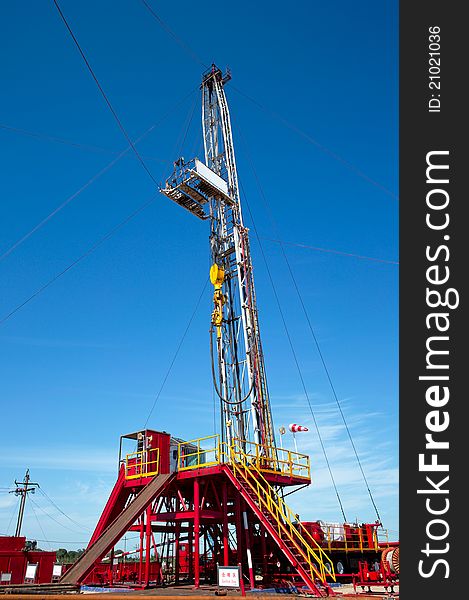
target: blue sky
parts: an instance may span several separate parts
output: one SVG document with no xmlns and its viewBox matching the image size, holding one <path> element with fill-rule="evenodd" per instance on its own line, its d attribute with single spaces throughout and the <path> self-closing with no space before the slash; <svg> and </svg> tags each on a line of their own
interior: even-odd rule
<svg viewBox="0 0 469 600">
<path fill-rule="evenodd" d="M 134 139 L 156 125 L 137 146 L 156 181 L 163 183 L 178 155 L 202 157 L 199 84 L 204 63 L 230 67 L 234 78 L 227 84 L 239 173 L 245 197 L 244 218 L 250 229 L 262 336 L 276 429 L 295 420 L 311 429 L 297 438 L 300 450 L 311 454 L 314 485 L 290 499 L 305 520 L 339 521 L 341 517 L 260 249 L 261 243 L 280 299 L 348 519 L 365 521 L 376 518 L 286 265 L 276 238 L 293 244 L 284 245 L 384 523 L 398 537 L 398 283 L 398 2 L 241 2 L 206 12 L 194 2 L 150 3 L 175 35 L 162 28 L 139 0 L 61 1 L 61 6 L 128 134 Z M 114 482 L 119 436 L 144 425 L 209 273 L 208 226 L 159 195 L 152 204 L 0 326 L 0 535 L 14 530 L 17 499 L 5 490 L 30 467 L 32 477 L 75 524 L 38 492 L 27 508 L 23 532 L 46 547 L 84 546 Z M 1 197 L 0 256 L 85 184 L 86 188 L 43 226 L 0 261 L 1 320 L 156 193 L 154 183 L 131 152 L 108 166 L 128 146 L 58 15 L 52 1 L 3 4 L 1 46 L 3 89 L 0 99 Z M 208 338 L 212 298 L 207 288 L 148 425 L 189 439 L 213 433 L 213 409 Z M 315 250 L 303 245 L 392 261 L 381 262 Z M 293 447 L 291 436 L 286 434 L 283 445 Z"/>
</svg>

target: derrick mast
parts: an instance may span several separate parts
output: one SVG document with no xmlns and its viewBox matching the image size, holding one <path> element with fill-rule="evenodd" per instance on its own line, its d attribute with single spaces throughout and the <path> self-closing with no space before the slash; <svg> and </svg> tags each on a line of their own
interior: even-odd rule
<svg viewBox="0 0 469 600">
<path fill-rule="evenodd" d="M 182 578 L 194 581 L 194 587 L 215 580 L 217 567 L 239 564 L 241 581 L 249 574 L 250 589 L 256 588 L 256 574 L 261 570 L 263 585 L 289 577 L 293 583 L 300 581 L 317 597 L 329 594 L 328 577 L 335 581 L 333 562 L 283 499 L 283 486 L 304 486 L 312 483 L 309 456 L 276 447 L 260 335 L 248 231 L 243 222 L 230 119 L 224 88 L 230 77 L 214 65 L 202 78 L 202 122 L 205 151 L 204 160 L 178 158 L 174 164 L 174 171 L 161 192 L 200 219 L 210 223 L 211 282 L 213 286 L 213 306 L 210 331 L 213 383 L 220 401 L 221 433 L 190 440 L 174 439 L 168 432 L 146 429 L 121 436 L 118 478 L 100 518 L 86 551 L 60 581 L 66 583 L 101 578 L 101 559 L 129 531 L 139 532 L 139 568 L 129 576 L 148 587 L 152 581 L 180 582 Z M 155 565 L 165 564 L 164 575 L 159 568 L 152 572 Z M 152 546 L 159 561 L 152 560 Z M 126 452 L 129 442 L 135 451 Z"/>
<path fill-rule="evenodd" d="M 248 231 L 243 221 L 230 117 L 224 86 L 230 78 L 230 73 L 223 75 L 220 69 L 214 65 L 203 75 L 202 84 L 202 122 L 205 156 L 205 163 L 196 158 L 186 163 L 182 157 L 176 161 L 174 174 L 166 183 L 163 193 L 201 219 L 210 221 L 211 281 L 214 287 L 214 304 L 210 337 L 214 386 L 220 401 L 222 439 L 229 444 L 235 439 L 260 444 L 262 455 L 275 460 L 275 440 L 260 333 Z"/>
</svg>

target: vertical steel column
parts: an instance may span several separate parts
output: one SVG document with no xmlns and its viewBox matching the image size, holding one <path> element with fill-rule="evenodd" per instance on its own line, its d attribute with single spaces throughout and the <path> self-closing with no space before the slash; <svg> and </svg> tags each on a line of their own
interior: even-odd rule
<svg viewBox="0 0 469 600">
<path fill-rule="evenodd" d="M 236 532 L 237 544 L 237 554 L 238 562 L 242 565 L 242 527 L 241 504 L 241 499 L 239 493 L 236 494 L 235 511 Z"/>
<path fill-rule="evenodd" d="M 199 547 L 200 541 L 199 537 L 200 535 L 200 485 L 199 478 L 194 478 L 194 587 L 199 589 L 200 583 L 200 551 Z"/>
<path fill-rule="evenodd" d="M 228 493 L 226 480 L 223 484 L 222 492 L 223 512 L 223 561 L 223 566 L 229 566 L 229 544 L 228 521 Z"/>
<path fill-rule="evenodd" d="M 141 584 L 143 580 L 143 547 L 144 529 L 144 525 L 143 514 L 140 518 L 140 535 L 139 542 L 140 540 L 139 557 L 139 583 Z"/>
<path fill-rule="evenodd" d="M 267 557 L 266 536 L 266 532 L 264 526 L 260 523 L 261 545 L 262 559 L 263 569 L 263 573 L 267 573 Z"/>
<path fill-rule="evenodd" d="M 181 522 L 180 524 L 179 520 L 176 524 L 175 529 L 175 584 L 177 585 L 179 582 L 179 571 L 180 567 L 179 560 L 180 560 L 179 553 L 179 546 L 180 542 L 179 542 L 181 526 Z"/>
<path fill-rule="evenodd" d="M 145 586 L 148 587 L 150 580 L 150 569 L 151 547 L 151 518 L 152 510 L 151 505 L 147 507 L 146 512 L 146 552 L 145 575 Z"/>
<path fill-rule="evenodd" d="M 151 539 L 154 552 L 155 563 L 161 563 L 160 557 L 158 552 L 156 543 L 155 538 L 152 531 L 151 535 Z M 155 570 L 156 579 L 156 583 L 160 584 L 161 583 L 162 583 L 161 573 L 161 569 L 160 568 L 159 575 L 158 577 L 158 572 L 159 571 Z"/>
<path fill-rule="evenodd" d="M 249 572 L 249 576 L 251 589 L 255 589 L 255 583 L 253 567 L 252 559 L 251 546 L 249 526 L 248 521 L 247 508 L 245 503 L 243 501 L 243 522 L 245 531 L 246 547 L 246 552 Z"/>
<path fill-rule="evenodd" d="M 110 554 L 110 558 L 109 577 L 109 585 L 111 586 L 113 585 L 113 581 L 114 561 L 114 546 L 111 550 Z"/>
<path fill-rule="evenodd" d="M 188 579 L 190 580 L 192 579 L 194 570 L 193 569 L 193 527 L 189 526 L 191 525 L 189 522 L 188 543 Z"/>
</svg>

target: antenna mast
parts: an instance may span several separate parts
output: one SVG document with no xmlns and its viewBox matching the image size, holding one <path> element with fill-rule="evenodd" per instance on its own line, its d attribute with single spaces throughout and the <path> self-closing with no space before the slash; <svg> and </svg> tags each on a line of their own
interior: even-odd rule
<svg viewBox="0 0 469 600">
<path fill-rule="evenodd" d="M 186 163 L 182 157 L 174 163 L 175 171 L 161 191 L 171 199 L 201 219 L 210 219 L 210 247 L 212 263 L 210 278 L 214 288 L 214 304 L 210 337 L 214 385 L 220 400 L 221 427 L 222 439 L 230 445 L 234 439 L 260 444 L 262 455 L 275 459 L 275 440 L 259 326 L 248 231 L 243 222 L 230 117 L 224 86 L 232 78 L 229 72 L 224 75 L 218 67 L 212 65 L 202 78 L 202 121 L 205 155 L 205 164 L 196 158 Z"/>
</svg>

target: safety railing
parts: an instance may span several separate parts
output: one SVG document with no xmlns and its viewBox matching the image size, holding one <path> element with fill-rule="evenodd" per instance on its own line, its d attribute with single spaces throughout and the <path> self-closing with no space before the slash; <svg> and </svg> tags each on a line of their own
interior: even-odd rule
<svg viewBox="0 0 469 600">
<path fill-rule="evenodd" d="M 264 473 L 268 473 L 306 479 L 311 480 L 310 463 L 309 456 L 281 448 L 260 445 L 254 442 L 237 439 L 233 442 L 239 445 L 255 467 Z"/>
<path fill-rule="evenodd" d="M 218 434 L 204 437 L 178 443 L 177 470 L 183 471 L 216 465 L 221 462 L 221 455 L 220 438 Z"/>
<path fill-rule="evenodd" d="M 309 456 L 281 448 L 267 447 L 253 442 L 236 439 L 232 443 L 239 445 L 248 457 L 251 465 L 262 472 L 299 478 L 310 481 L 311 477 L 310 468 L 310 461 Z M 230 462 L 231 458 L 226 443 L 221 444 L 219 435 L 213 435 L 178 443 L 177 467 L 179 471 L 184 471 L 218 464 L 226 462 Z"/>
<path fill-rule="evenodd" d="M 389 542 L 388 530 L 382 529 L 378 530 L 375 525 L 364 525 L 350 524 L 346 523 L 342 524 L 321 523 L 320 526 L 324 534 L 324 543 L 328 550 L 339 550 L 349 552 L 378 551 L 380 547 L 386 547 Z"/>
<path fill-rule="evenodd" d="M 262 472 L 252 463 L 250 456 L 243 451 L 239 444 L 235 442 L 229 450 L 231 466 L 236 477 L 249 487 L 256 495 L 257 501 L 261 510 L 266 509 L 274 519 L 274 525 L 280 538 L 286 536 L 294 545 L 307 564 L 312 582 L 317 577 L 325 583 L 327 575 L 334 581 L 336 580 L 332 561 L 323 549 L 309 533 L 299 520 L 299 516 L 295 514 L 275 491 L 265 478 Z"/>
<path fill-rule="evenodd" d="M 143 477 L 148 477 L 156 475 L 159 473 L 159 448 L 155 448 L 153 449 L 149 449 L 145 451 L 139 451 L 127 454 L 124 461 L 125 467 L 125 475 L 126 481 Z"/>
</svg>

